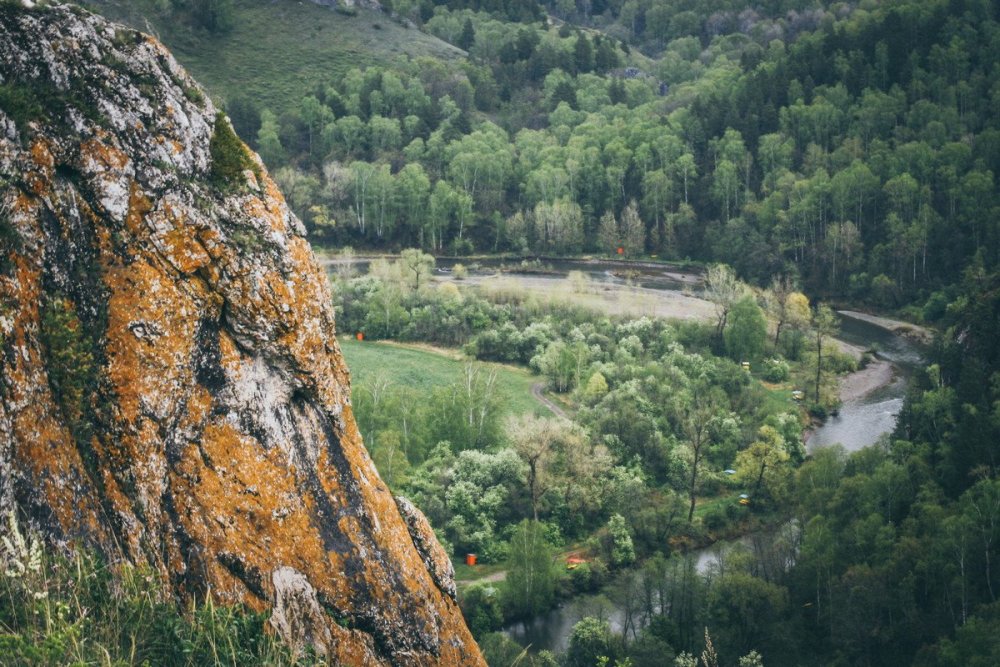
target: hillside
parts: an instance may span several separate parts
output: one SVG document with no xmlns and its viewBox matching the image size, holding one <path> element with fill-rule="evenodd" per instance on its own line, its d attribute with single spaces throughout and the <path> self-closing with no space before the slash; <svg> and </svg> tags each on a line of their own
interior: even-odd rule
<svg viewBox="0 0 1000 667">
<path fill-rule="evenodd" d="M 205 86 L 215 101 L 221 103 L 239 96 L 252 98 L 261 108 L 268 108 L 279 114 L 294 107 L 302 97 L 320 85 L 343 77 L 351 67 L 386 66 L 413 58 L 430 57 L 448 62 L 464 59 L 462 51 L 434 37 L 404 26 L 380 12 L 361 8 L 339 13 L 332 8 L 295 0 L 268 1 L 236 0 L 230 29 L 223 34 L 217 34 L 178 18 L 154 0 L 92 0 L 81 4 L 112 19 L 155 35 L 168 46 L 182 64 Z"/>
<path fill-rule="evenodd" d="M 995 107 L 998 76 L 992 57 L 999 30 L 996 4 L 964 0 L 851 6 L 833 3 L 770 3 L 749 14 L 730 1 L 686 2 L 664 14 L 647 2 L 607 6 L 601 15 L 560 12 L 587 25 L 583 30 L 564 20 L 541 23 L 536 4 L 510 1 L 488 8 L 477 3 L 397 3 L 396 10 L 421 27 L 408 29 L 363 12 L 352 18 L 308 3 L 236 4 L 231 31 L 215 34 L 166 20 L 145 2 L 106 6 L 111 13 L 127 6 L 133 22 L 163 23 L 161 31 L 229 104 L 238 130 L 274 169 L 289 202 L 305 221 L 314 242 L 385 249 L 419 246 L 432 252 L 510 251 L 546 254 L 611 253 L 728 263 L 759 286 L 783 274 L 814 292 L 884 308 L 908 307 L 909 317 L 938 320 L 968 265 L 997 266 L 1000 232 L 996 225 L 1000 132 Z M 418 66 L 396 58 L 395 48 L 428 55 Z M 311 49 L 333 41 L 339 46 L 318 56 Z M 459 52 L 441 39 L 465 47 L 469 57 L 452 57 Z"/>
</svg>

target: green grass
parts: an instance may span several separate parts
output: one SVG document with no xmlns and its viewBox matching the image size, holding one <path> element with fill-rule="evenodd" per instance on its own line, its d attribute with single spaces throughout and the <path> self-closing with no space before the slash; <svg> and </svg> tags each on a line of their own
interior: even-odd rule
<svg viewBox="0 0 1000 667">
<path fill-rule="evenodd" d="M 762 383 L 765 393 L 765 402 L 764 409 L 771 413 L 788 412 L 793 412 L 799 409 L 799 403 L 792 399 L 792 394 L 794 383 L 792 381 L 775 384 Z"/>
<path fill-rule="evenodd" d="M 739 496 L 741 492 L 727 493 L 714 497 L 704 498 L 699 497 L 696 502 L 695 509 L 695 517 L 702 517 L 706 514 L 712 511 L 723 510 L 730 505 L 738 505 L 739 501 Z"/>
<path fill-rule="evenodd" d="M 386 342 L 361 342 L 348 338 L 341 338 L 340 345 L 352 375 L 352 383 L 357 385 L 381 372 L 391 377 L 395 384 L 423 391 L 428 391 L 453 384 L 460 378 L 467 360 L 457 358 L 458 352 L 443 351 L 439 352 Z M 549 416 L 550 412 L 531 395 L 531 387 L 537 380 L 527 370 L 509 365 L 475 362 L 498 371 L 497 385 L 502 404 L 509 414 L 535 413 Z"/>
<path fill-rule="evenodd" d="M 297 105 L 302 97 L 342 77 L 349 69 L 425 56 L 449 60 L 464 57 L 458 49 L 432 36 L 401 26 L 385 15 L 359 8 L 356 16 L 348 16 L 304 0 L 236 0 L 234 26 L 227 34 L 215 35 L 179 22 L 169 15 L 157 13 L 155 0 L 106 0 L 86 3 L 87 8 L 146 32 L 153 32 L 218 102 L 237 95 L 249 97 L 261 108 L 268 108 L 279 114 Z"/>
<path fill-rule="evenodd" d="M 456 582 L 475 582 L 505 570 L 507 563 L 478 563 L 474 566 L 469 566 L 464 563 L 464 556 L 460 558 L 457 556 L 452 559 L 455 570 L 455 578 Z"/>
</svg>

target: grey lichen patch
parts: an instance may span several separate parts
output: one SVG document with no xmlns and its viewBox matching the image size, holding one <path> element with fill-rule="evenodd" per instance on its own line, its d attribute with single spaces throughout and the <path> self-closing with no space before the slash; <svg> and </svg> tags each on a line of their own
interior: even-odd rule
<svg viewBox="0 0 1000 667">
<path fill-rule="evenodd" d="M 325 613 L 317 598 L 317 592 L 305 575 L 291 567 L 281 567 L 272 572 L 272 583 L 275 595 L 270 623 L 280 635 L 298 649 L 313 647 L 321 654 L 327 655 L 332 643 L 332 637 L 329 627 L 317 622 Z"/>
</svg>

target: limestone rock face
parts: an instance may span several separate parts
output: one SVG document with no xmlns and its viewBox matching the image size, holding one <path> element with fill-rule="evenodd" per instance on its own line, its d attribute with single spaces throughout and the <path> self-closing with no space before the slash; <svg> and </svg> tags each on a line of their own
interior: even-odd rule
<svg viewBox="0 0 1000 667">
<path fill-rule="evenodd" d="M 345 665 L 484 665 L 456 604 L 449 565 L 421 514 L 408 506 L 405 519 L 364 449 L 351 412 L 349 377 L 336 341 L 328 287 L 297 221 L 256 156 L 236 140 L 226 120 L 160 43 L 68 5 L 35 10 L 3 2 L 0 18 L 0 509 L 15 507 L 55 541 L 86 542 L 111 557 L 154 567 L 182 600 L 212 592 L 217 601 L 273 610 L 272 625 L 290 641 L 311 642 Z"/>
</svg>

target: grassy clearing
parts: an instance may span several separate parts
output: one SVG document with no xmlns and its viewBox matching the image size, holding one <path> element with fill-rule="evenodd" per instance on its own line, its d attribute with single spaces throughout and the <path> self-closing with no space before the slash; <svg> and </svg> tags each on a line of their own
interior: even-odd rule
<svg viewBox="0 0 1000 667">
<path fill-rule="evenodd" d="M 788 412 L 794 412 L 800 409 L 801 405 L 792 398 L 793 387 L 798 388 L 794 383 L 788 382 L 776 384 L 761 381 L 761 385 L 765 390 L 765 404 L 764 409 L 771 413 Z"/>
<path fill-rule="evenodd" d="M 419 30 L 405 28 L 383 14 L 361 9 L 353 16 L 344 15 L 329 8 L 294 0 L 235 0 L 235 26 L 225 35 L 216 35 L 176 22 L 170 16 L 157 12 L 155 0 L 107 0 L 87 3 L 88 8 L 143 31 L 155 33 L 199 82 L 205 86 L 217 102 L 238 94 L 251 98 L 262 108 L 269 108 L 279 114 L 298 104 L 302 97 L 344 75 L 349 69 L 425 56 L 449 60 L 465 57 L 460 50 Z"/>
<path fill-rule="evenodd" d="M 340 339 L 341 348 L 351 372 L 354 384 L 362 383 L 380 373 L 386 374 L 396 384 L 422 391 L 428 391 L 453 384 L 460 378 L 466 362 L 456 350 L 445 350 L 424 345 L 411 345 L 389 342 L 360 342 L 348 338 Z M 509 365 L 475 362 L 497 370 L 497 385 L 502 404 L 509 414 L 535 413 L 545 415 L 550 413 L 531 394 L 531 387 L 537 380 L 526 370 Z"/>
<path fill-rule="evenodd" d="M 725 493 L 719 496 L 704 498 L 697 498 L 695 508 L 695 517 L 703 517 L 708 513 L 713 511 L 724 510 L 728 505 L 739 505 L 739 496 L 741 492 Z"/>
<path fill-rule="evenodd" d="M 463 585 L 474 583 L 484 580 L 505 571 L 506 563 L 493 563 L 489 564 L 479 563 L 474 566 L 468 566 L 460 557 L 454 557 L 453 562 L 455 570 L 455 580 Z"/>
</svg>

